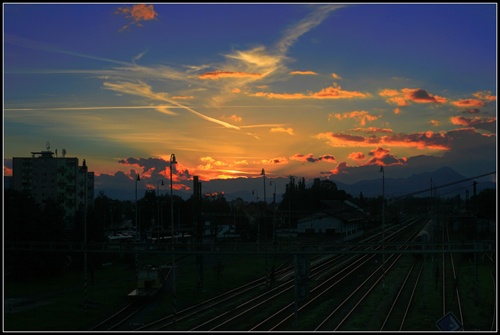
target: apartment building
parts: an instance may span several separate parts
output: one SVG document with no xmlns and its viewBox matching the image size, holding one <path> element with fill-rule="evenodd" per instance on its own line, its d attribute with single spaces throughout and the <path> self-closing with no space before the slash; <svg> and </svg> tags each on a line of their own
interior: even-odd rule
<svg viewBox="0 0 500 335">
<path fill-rule="evenodd" d="M 65 219 L 71 219 L 77 213 L 78 209 L 92 206 L 94 198 L 94 172 L 89 172 L 84 158 L 83 162 L 81 167 L 77 157 L 67 157 L 64 148 L 62 157 L 58 157 L 56 153 L 52 152 L 48 146 L 46 151 L 36 152 L 31 152 L 32 157 L 13 157 L 12 188 L 18 191 L 29 193 L 37 202 L 41 204 L 47 199 L 52 198 L 62 205 L 65 211 Z"/>
</svg>

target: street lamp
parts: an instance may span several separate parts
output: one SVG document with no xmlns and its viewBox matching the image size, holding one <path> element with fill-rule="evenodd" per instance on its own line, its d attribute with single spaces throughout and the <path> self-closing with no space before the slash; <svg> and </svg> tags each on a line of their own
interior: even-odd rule
<svg viewBox="0 0 500 335">
<path fill-rule="evenodd" d="M 140 181 L 140 175 L 138 174 L 136 179 L 135 182 L 135 219 L 136 229 L 139 242 L 140 240 L 140 229 L 138 221 L 138 212 L 137 193 L 137 182 Z"/>
<path fill-rule="evenodd" d="M 177 164 L 176 157 L 175 159 L 175 154 L 171 154 L 170 159 L 170 186 L 171 206 L 171 226 L 172 242 L 173 244 L 174 234 L 174 221 L 173 202 L 173 191 L 172 176 L 173 164 Z"/>
<path fill-rule="evenodd" d="M 261 174 L 263 177 L 263 182 L 264 200 L 264 215 L 266 210 L 267 205 L 266 192 L 265 171 L 264 168 L 262 168 Z M 265 223 L 265 217 L 263 217 L 264 223 L 264 239 L 267 239 L 267 229 Z"/>
<path fill-rule="evenodd" d="M 158 238 L 157 243 L 159 243 L 160 239 L 160 228 L 161 224 L 160 213 L 160 200 L 159 196 L 160 194 L 159 185 L 160 181 L 162 186 L 164 185 L 163 179 L 162 179 L 157 182 L 157 186 L 156 191 L 157 191 L 158 211 L 157 231 Z"/>
<path fill-rule="evenodd" d="M 258 218 L 257 221 L 257 243 L 260 243 L 260 218 Z M 259 204 L 259 200 L 258 191 L 254 190 L 252 190 L 252 195 L 256 195 L 257 205 L 257 210 L 258 212 Z"/>
<path fill-rule="evenodd" d="M 382 172 L 382 177 L 383 175 L 382 182 L 382 254 L 383 260 L 382 264 L 383 268 L 383 279 L 385 276 L 385 256 L 384 252 L 385 246 L 385 174 L 383 165 L 380 166 L 380 171 L 378 172 Z M 383 281 L 383 286 L 385 286 L 385 284 Z"/>
<path fill-rule="evenodd" d="M 274 246 L 276 242 L 276 224 L 275 226 L 276 219 L 275 221 L 276 207 L 275 199 L 276 197 L 276 182 L 271 180 L 269 184 L 270 186 L 274 184 L 273 203 L 272 201 L 273 211 L 273 237 L 272 241 Z"/>
<path fill-rule="evenodd" d="M 175 154 L 172 153 L 170 157 L 170 192 L 171 200 L 171 224 L 172 246 L 172 252 L 174 248 L 174 222 L 173 201 L 173 191 L 172 176 L 173 164 L 177 164 L 176 157 L 175 159 Z M 172 297 L 173 309 L 174 325 L 176 321 L 176 284 L 175 261 L 175 255 L 176 254 L 172 253 Z"/>
<path fill-rule="evenodd" d="M 263 167 L 261 173 L 261 174 L 263 177 L 263 183 L 264 187 L 263 185 L 264 195 L 264 201 L 267 205 L 266 193 L 266 189 L 265 176 L 265 171 Z"/>
</svg>

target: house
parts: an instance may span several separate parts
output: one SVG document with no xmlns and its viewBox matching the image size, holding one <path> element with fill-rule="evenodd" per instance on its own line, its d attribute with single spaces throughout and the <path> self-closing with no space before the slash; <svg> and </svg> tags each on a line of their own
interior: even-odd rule
<svg viewBox="0 0 500 335">
<path fill-rule="evenodd" d="M 363 210 L 351 202 L 347 201 L 338 201 L 322 201 L 325 205 L 323 209 L 309 216 L 299 220 L 297 226 L 297 234 L 302 235 L 324 234 L 339 240 L 348 240 L 360 235 L 363 233 L 361 224 L 365 216 Z"/>
</svg>

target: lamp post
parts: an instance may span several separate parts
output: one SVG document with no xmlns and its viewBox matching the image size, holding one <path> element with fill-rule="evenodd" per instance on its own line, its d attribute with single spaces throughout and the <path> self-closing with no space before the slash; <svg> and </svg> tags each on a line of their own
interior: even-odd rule
<svg viewBox="0 0 500 335">
<path fill-rule="evenodd" d="M 276 193 L 276 182 L 270 181 L 269 186 L 270 184 L 270 186 L 274 184 L 273 203 L 272 201 L 273 211 L 273 233 L 272 240 L 273 246 L 275 245 L 276 241 L 276 227 L 275 222 L 276 222 L 275 218 L 276 210 L 276 205 L 275 201 Z"/>
<path fill-rule="evenodd" d="M 263 177 L 263 183 L 264 201 L 264 216 L 265 214 L 267 205 L 266 192 L 266 184 L 265 180 L 266 176 L 265 175 L 265 171 L 262 167 L 261 174 Z M 264 225 L 264 239 L 267 239 L 267 230 L 265 222 L 265 218 L 263 215 Z"/>
<path fill-rule="evenodd" d="M 138 214 L 137 195 L 137 182 L 140 181 L 140 175 L 138 174 L 136 179 L 135 182 L 135 216 L 136 232 L 138 241 L 140 241 L 140 231 L 138 221 Z M 138 255 L 139 254 L 135 253 L 135 264 L 136 276 L 140 275 L 139 274 L 139 268 Z"/>
<path fill-rule="evenodd" d="M 85 159 L 83 162 L 84 184 L 84 241 L 85 252 L 84 257 L 84 293 L 83 308 L 86 309 L 87 307 L 87 297 L 88 277 L 88 271 L 87 248 L 87 201 L 88 197 L 87 193 L 88 189 L 87 184 L 87 176 L 88 174 Z"/>
<path fill-rule="evenodd" d="M 170 157 L 170 192 L 171 200 L 171 224 L 172 246 L 172 252 L 174 248 L 174 223 L 173 200 L 173 191 L 172 176 L 173 164 L 177 163 L 175 156 L 176 155 L 172 153 Z M 175 261 L 175 255 L 176 254 L 172 253 L 172 298 L 173 310 L 174 326 L 176 322 L 176 284 Z"/>
<path fill-rule="evenodd" d="M 160 228 L 161 224 L 160 213 L 160 200 L 159 196 L 160 194 L 159 185 L 160 181 L 162 186 L 164 185 L 163 178 L 161 181 L 160 179 L 157 183 L 157 189 L 158 213 L 157 230 L 157 234 L 158 238 L 157 243 L 161 242 L 160 241 Z"/>
<path fill-rule="evenodd" d="M 261 174 L 263 177 L 263 185 L 264 197 L 264 201 L 267 205 L 266 193 L 266 189 L 265 176 L 265 171 L 263 167 L 261 173 Z"/>
<path fill-rule="evenodd" d="M 139 242 L 140 240 L 140 229 L 138 221 L 138 212 L 137 193 L 137 182 L 140 181 L 140 175 L 138 174 L 136 179 L 135 182 L 135 219 L 136 229 Z"/>
<path fill-rule="evenodd" d="M 257 223 L 257 244 L 261 243 L 260 242 L 260 219 L 258 216 Z M 259 203 L 259 200 L 258 191 L 254 190 L 252 190 L 252 195 L 256 195 L 257 205 L 256 203 L 257 209 L 258 212 Z"/>
<path fill-rule="evenodd" d="M 385 256 L 384 252 L 385 246 L 385 174 L 383 165 L 380 166 L 380 171 L 378 172 L 382 172 L 382 224 L 382 255 L 383 261 L 382 259 L 383 272 L 382 277 L 383 275 L 383 287 L 385 287 Z"/>
</svg>

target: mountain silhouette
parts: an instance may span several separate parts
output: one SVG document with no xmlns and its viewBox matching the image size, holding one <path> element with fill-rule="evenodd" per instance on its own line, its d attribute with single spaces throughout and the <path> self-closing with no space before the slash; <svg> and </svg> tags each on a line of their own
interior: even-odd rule
<svg viewBox="0 0 500 335">
<path fill-rule="evenodd" d="M 466 190 L 469 190 L 469 196 L 473 195 L 473 180 L 460 174 L 449 167 L 443 167 L 431 172 L 423 172 L 418 174 L 414 174 L 406 178 L 384 178 L 384 186 L 382 181 L 383 177 L 380 173 L 380 178 L 376 179 L 360 181 L 352 184 L 346 184 L 334 181 L 337 185 L 337 187 L 357 198 L 362 191 L 364 197 L 376 197 L 381 196 L 384 188 L 385 197 L 389 198 L 393 197 L 412 196 L 431 196 L 431 188 L 436 196 L 451 197 L 459 194 L 465 196 Z M 496 183 L 484 181 L 484 177 L 476 186 L 477 193 L 486 188 L 496 188 Z"/>
<path fill-rule="evenodd" d="M 473 180 L 471 176 L 463 176 L 450 167 L 444 166 L 432 172 L 417 173 L 405 178 L 391 178 L 391 171 L 386 168 L 384 182 L 385 196 L 389 198 L 411 195 L 421 197 L 431 196 L 431 186 L 436 189 L 436 196 L 450 197 L 460 194 L 464 199 L 467 189 L 471 197 L 473 194 L 473 181 L 477 181 L 476 189 L 477 193 L 486 188 L 496 189 L 496 183 L 490 181 L 491 175 Z M 223 194 L 228 202 L 240 198 L 247 202 L 264 201 L 264 178 L 237 178 L 235 179 L 220 179 L 208 181 L 202 181 L 202 194 Z M 377 197 L 382 196 L 382 175 L 376 167 L 374 174 L 376 178 L 368 180 L 363 180 L 352 183 L 347 183 L 336 180 L 334 175 L 328 179 L 336 184 L 338 189 L 343 190 L 356 199 L 362 192 L 364 197 Z M 128 189 L 119 189 L 114 185 L 97 182 L 100 177 L 96 177 L 96 185 L 101 185 L 95 189 L 95 196 L 101 191 L 110 198 L 120 200 L 134 200 L 134 183 L 128 183 Z M 276 187 L 276 203 L 280 202 L 290 180 L 286 177 L 278 178 L 265 178 L 266 202 L 271 205 L 273 199 L 273 194 Z M 192 190 L 186 190 L 180 191 L 174 190 L 174 194 L 187 200 L 192 194 Z M 168 188 L 161 188 L 160 194 L 169 194 Z M 314 179 L 306 180 L 306 187 L 310 187 Z M 139 190 L 138 195 L 139 199 L 144 196 L 144 190 Z M 192 182 L 186 184 L 192 189 Z M 296 177 L 295 182 L 299 181 L 300 177 Z M 452 185 L 441 187 L 448 184 Z"/>
</svg>

